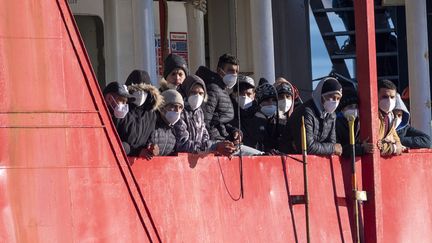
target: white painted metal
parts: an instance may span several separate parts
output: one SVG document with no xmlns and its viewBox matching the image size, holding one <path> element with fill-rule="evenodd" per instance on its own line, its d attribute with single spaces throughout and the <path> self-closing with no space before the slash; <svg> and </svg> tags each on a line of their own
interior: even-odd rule
<svg viewBox="0 0 432 243">
<path fill-rule="evenodd" d="M 252 47 L 254 67 L 254 71 L 256 79 L 263 77 L 267 79 L 270 83 L 274 83 L 275 79 L 274 58 L 273 29 L 272 18 L 272 7 L 271 0 L 251 0 L 250 4 L 251 10 L 252 41 Z"/>
<path fill-rule="evenodd" d="M 406 1 L 406 18 L 407 38 L 408 60 L 409 83 L 410 87 L 410 102 L 411 122 L 413 126 L 431 135 L 431 104 L 430 83 L 429 64 L 428 47 L 427 24 L 426 1 L 419 0 L 417 1 Z"/>
<path fill-rule="evenodd" d="M 197 9 L 190 1 L 186 3 L 187 26 L 188 34 L 188 49 L 189 65 L 189 69 L 191 72 L 195 72 L 199 66 L 204 65 L 205 67 L 205 46 L 204 23 L 204 13 L 198 9 Z"/>
</svg>

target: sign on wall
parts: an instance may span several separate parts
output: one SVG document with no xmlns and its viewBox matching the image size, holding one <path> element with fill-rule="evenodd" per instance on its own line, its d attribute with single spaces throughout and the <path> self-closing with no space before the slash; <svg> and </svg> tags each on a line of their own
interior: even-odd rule
<svg viewBox="0 0 432 243">
<path fill-rule="evenodd" d="M 169 50 L 169 52 L 183 57 L 186 61 L 186 62 L 188 66 L 188 52 L 187 37 L 187 33 L 185 32 L 170 32 L 168 40 Z M 160 76 L 164 75 L 163 74 L 163 61 L 161 46 L 161 39 L 159 34 L 156 34 L 155 37 L 156 62 L 157 75 Z"/>
</svg>

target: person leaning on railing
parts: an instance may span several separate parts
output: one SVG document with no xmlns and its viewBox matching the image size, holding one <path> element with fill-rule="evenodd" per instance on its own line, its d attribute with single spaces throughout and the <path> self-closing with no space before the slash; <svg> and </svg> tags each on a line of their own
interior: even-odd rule
<svg viewBox="0 0 432 243">
<path fill-rule="evenodd" d="M 312 93 L 312 98 L 295 109 L 291 116 L 289 118 L 286 125 L 289 146 L 288 151 L 290 153 L 301 153 L 301 132 L 302 117 L 304 117 L 306 131 L 307 153 L 309 154 L 322 155 L 342 155 L 342 145 L 336 142 L 336 135 L 335 126 L 336 116 L 335 111 L 342 96 L 342 87 L 336 79 L 331 77 L 326 77 L 321 80 L 314 91 Z"/>
</svg>

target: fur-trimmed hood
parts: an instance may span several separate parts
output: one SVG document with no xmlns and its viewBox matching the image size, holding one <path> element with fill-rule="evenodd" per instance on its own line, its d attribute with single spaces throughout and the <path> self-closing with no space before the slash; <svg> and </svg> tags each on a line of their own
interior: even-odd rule
<svg viewBox="0 0 432 243">
<path fill-rule="evenodd" d="M 146 100 L 142 107 L 147 108 L 152 111 L 159 110 L 161 107 L 163 103 L 163 98 L 157 88 L 150 84 L 140 83 L 142 84 L 133 84 L 129 86 L 128 87 L 128 91 L 131 93 L 137 90 L 141 90 L 148 93 L 149 95 Z"/>
</svg>

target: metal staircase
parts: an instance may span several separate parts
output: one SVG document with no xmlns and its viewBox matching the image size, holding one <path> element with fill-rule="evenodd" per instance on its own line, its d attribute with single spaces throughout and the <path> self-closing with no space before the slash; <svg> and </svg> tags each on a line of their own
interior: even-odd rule
<svg viewBox="0 0 432 243">
<path fill-rule="evenodd" d="M 325 7 L 322 0 L 309 0 L 309 3 L 319 29 L 333 66 L 332 74 L 333 73 L 337 74 L 335 76 L 339 77 L 341 81 L 356 82 L 355 70 L 353 75 L 350 75 L 345 60 L 350 59 L 356 59 L 356 53 L 345 53 L 339 45 L 336 37 L 355 35 L 355 30 L 338 31 L 334 31 L 333 27 L 328 15 L 330 13 L 353 12 L 355 8 L 351 7 L 331 8 Z M 395 22 L 395 28 L 384 28 L 376 29 L 377 39 L 377 62 L 378 80 L 383 79 L 387 79 L 391 80 L 398 85 L 400 77 L 399 72 L 401 60 L 398 50 L 398 41 L 396 37 L 398 34 L 398 30 Z M 390 7 L 375 6 L 375 11 L 381 11 L 381 15 L 385 11 L 393 11 Z M 378 36 L 385 36 L 384 40 L 389 43 L 380 43 L 378 42 L 384 38 L 378 38 Z M 395 20 L 397 15 L 393 14 L 391 19 Z"/>
</svg>

